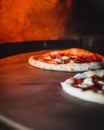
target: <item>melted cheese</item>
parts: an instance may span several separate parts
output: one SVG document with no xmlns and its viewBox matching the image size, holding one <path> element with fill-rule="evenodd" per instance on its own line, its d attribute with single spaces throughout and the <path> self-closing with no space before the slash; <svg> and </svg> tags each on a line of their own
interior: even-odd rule
<svg viewBox="0 0 104 130">
<path fill-rule="evenodd" d="M 94 85 L 93 80 L 92 78 L 86 78 L 84 79 L 82 84 L 85 85 L 90 85 L 88 86 L 93 85 Z"/>
<path fill-rule="evenodd" d="M 104 81 L 98 81 L 98 84 L 104 85 Z"/>
<path fill-rule="evenodd" d="M 44 58 L 47 60 L 51 60 L 51 58 L 52 57 L 48 56 Z"/>
<path fill-rule="evenodd" d="M 57 58 L 53 60 L 57 62 L 57 63 L 61 63 L 63 61 L 61 59 Z"/>
<path fill-rule="evenodd" d="M 60 59 L 64 60 L 68 60 L 70 58 L 67 56 L 62 56 L 62 58 Z"/>
<path fill-rule="evenodd" d="M 104 75 L 104 70 L 98 70 L 96 71 L 90 71 L 82 73 L 79 73 L 74 76 L 74 78 L 78 79 L 92 77 L 94 75 L 101 77 L 103 77 Z"/>
</svg>

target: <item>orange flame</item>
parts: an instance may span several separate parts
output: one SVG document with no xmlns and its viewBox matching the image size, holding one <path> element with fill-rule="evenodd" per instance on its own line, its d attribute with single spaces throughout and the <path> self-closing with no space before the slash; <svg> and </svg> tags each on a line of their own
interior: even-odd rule
<svg viewBox="0 0 104 130">
<path fill-rule="evenodd" d="M 12 0 L 1 0 L 0 7 L 1 5 L 0 12 L 0 41 L 1 43 L 6 42 L 22 41 L 41 40 L 47 40 L 58 39 L 63 35 L 66 23 L 67 23 L 67 16 L 68 16 L 70 11 L 69 11 L 71 6 L 72 0 L 67 0 L 63 1 L 59 0 L 40 0 L 36 1 L 32 0 L 20 0 L 16 1 Z"/>
</svg>

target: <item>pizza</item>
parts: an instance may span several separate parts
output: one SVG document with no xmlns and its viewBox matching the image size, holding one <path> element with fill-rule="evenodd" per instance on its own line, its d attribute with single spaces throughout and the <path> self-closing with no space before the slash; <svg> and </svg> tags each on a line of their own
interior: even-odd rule
<svg viewBox="0 0 104 130">
<path fill-rule="evenodd" d="M 94 102 L 102 104 L 104 104 L 104 69 L 100 69 L 102 70 L 96 70 L 90 71 L 79 73 L 78 72 L 75 76 L 68 78 L 70 79 L 66 79 L 64 82 L 61 82 L 62 89 L 68 94 L 70 95 L 78 98 L 81 99 L 88 101 Z"/>
<path fill-rule="evenodd" d="M 30 56 L 28 61 L 30 65 L 34 66 L 35 67 L 48 70 L 65 71 L 71 72 L 82 71 L 86 71 L 90 70 L 101 69 L 104 65 L 104 56 L 100 55 L 96 53 L 94 53 L 90 51 L 78 48 L 69 48 L 71 49 L 60 50 L 52 51 L 45 53 L 44 53 L 40 55 L 36 55 Z"/>
</svg>

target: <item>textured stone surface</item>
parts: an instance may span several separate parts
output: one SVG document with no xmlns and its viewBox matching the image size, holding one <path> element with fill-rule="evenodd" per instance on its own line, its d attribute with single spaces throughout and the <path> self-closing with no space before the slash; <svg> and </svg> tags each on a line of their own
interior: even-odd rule
<svg viewBox="0 0 104 130">
<path fill-rule="evenodd" d="M 31 66 L 27 63 L 27 60 L 31 55 L 36 54 L 41 54 L 47 52 L 45 51 L 37 51 L 39 52 L 26 53 L 12 56 L 1 59 L 0 66 L 0 80 L 1 78 L 0 85 L 0 114 L 1 114 L 16 122 L 33 129 L 36 130 L 101 130 L 104 126 L 104 105 L 100 105 L 98 104 L 85 101 L 78 99 L 64 93 L 59 83 L 70 77 L 74 75 L 76 73 L 69 73 L 52 71 L 48 71 L 35 68 Z M 2 126 L 0 126 L 2 130 L 8 130 L 7 128 L 2 129 Z"/>
</svg>

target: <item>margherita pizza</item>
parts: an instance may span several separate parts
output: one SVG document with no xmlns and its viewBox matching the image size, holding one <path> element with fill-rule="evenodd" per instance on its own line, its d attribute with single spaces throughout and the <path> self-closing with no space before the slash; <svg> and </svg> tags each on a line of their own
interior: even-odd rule
<svg viewBox="0 0 104 130">
<path fill-rule="evenodd" d="M 79 73 L 72 77 L 61 83 L 63 90 L 68 94 L 73 96 L 84 100 L 98 103 L 103 104 L 104 104 L 104 69 L 100 70 L 88 71 L 87 72 Z"/>
<path fill-rule="evenodd" d="M 63 50 L 51 51 L 47 53 L 39 55 L 35 55 L 30 57 L 28 63 L 29 61 L 29 64 L 35 67 L 37 67 L 43 69 L 49 70 L 64 71 L 72 72 L 81 71 L 86 71 L 90 70 L 101 69 L 103 67 L 104 63 L 104 56 L 82 49 L 76 48 L 69 48 L 71 49 Z"/>
</svg>

